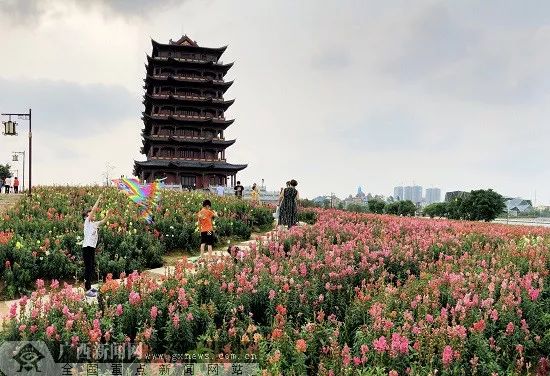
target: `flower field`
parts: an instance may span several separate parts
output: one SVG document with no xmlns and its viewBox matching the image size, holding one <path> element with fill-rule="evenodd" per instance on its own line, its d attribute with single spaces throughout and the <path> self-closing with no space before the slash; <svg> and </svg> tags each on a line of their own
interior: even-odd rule
<svg viewBox="0 0 550 376">
<path fill-rule="evenodd" d="M 12 319 L 1 333 L 2 339 L 42 339 L 59 352 L 58 342 L 68 343 L 75 352 L 80 343 L 136 342 L 145 345 L 143 354 L 200 354 L 205 359 L 217 359 L 218 354 L 255 354 L 264 375 L 469 375 L 548 374 L 550 367 L 550 231 L 540 228 L 348 213 L 334 210 L 318 210 L 315 225 L 295 228 L 247 251 L 238 250 L 237 261 L 229 257 L 223 263 L 197 266 L 196 273 L 186 273 L 193 266 L 184 260 L 178 266 L 175 273 L 157 282 L 134 272 L 121 283 L 109 277 L 101 288 L 99 305 L 89 305 L 68 286 L 63 287 L 54 281 L 50 287 L 55 293 L 47 304 L 41 298 L 46 292 L 43 281 L 37 281 L 37 291 L 19 302 L 26 313 L 17 317 L 15 305 L 11 312 Z"/>
<path fill-rule="evenodd" d="M 168 191 L 163 192 L 160 206 L 155 216 L 154 224 L 149 225 L 139 218 L 136 206 L 114 188 L 90 187 L 37 187 L 32 198 L 25 197 L 13 208 L 0 218 L 0 297 L 13 297 L 27 292 L 39 278 L 45 280 L 57 279 L 74 282 L 75 276 L 82 282 L 81 243 L 83 234 L 81 213 L 84 209 L 92 207 L 99 194 L 103 194 L 101 218 L 110 211 L 109 220 L 101 229 L 96 259 L 100 274 L 129 272 L 162 266 L 162 254 L 174 250 L 189 252 L 197 251 L 200 241 L 195 214 L 200 208 L 205 195 L 199 192 L 183 193 Z M 272 225 L 273 217 L 269 208 L 251 206 L 246 202 L 230 197 L 209 197 L 220 216 L 216 221 L 216 230 L 219 241 L 223 242 L 229 238 L 248 239 L 253 228 L 267 229 Z"/>
</svg>

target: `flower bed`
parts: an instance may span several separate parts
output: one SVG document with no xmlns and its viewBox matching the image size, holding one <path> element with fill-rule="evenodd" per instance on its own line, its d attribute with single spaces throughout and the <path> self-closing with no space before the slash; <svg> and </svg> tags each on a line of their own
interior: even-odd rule
<svg viewBox="0 0 550 376">
<path fill-rule="evenodd" d="M 0 292 L 0 297 L 10 297 L 27 292 L 37 278 L 48 280 L 55 279 L 74 280 L 75 276 L 82 281 L 82 266 L 78 264 L 81 258 L 82 224 L 81 214 L 83 210 L 92 206 L 99 194 L 103 194 L 104 199 L 100 206 L 102 217 L 108 209 L 111 213 L 109 221 L 101 228 L 97 259 L 98 268 L 101 274 L 127 272 L 162 266 L 162 256 L 165 252 L 175 250 L 190 252 L 198 250 L 200 238 L 197 227 L 195 215 L 206 196 L 202 192 L 182 193 L 171 191 L 163 191 L 160 206 L 152 226 L 139 218 L 136 206 L 114 188 L 88 187 L 38 187 L 33 190 L 33 199 L 25 197 L 13 208 L 0 218 L 0 273 L 3 283 Z M 273 219 L 269 208 L 250 206 L 247 202 L 231 197 L 209 196 L 220 217 L 216 221 L 218 240 L 225 243 L 229 238 L 248 239 L 253 228 L 264 229 L 271 227 Z"/>
<path fill-rule="evenodd" d="M 84 342 L 116 342 L 133 341 L 144 344 L 151 353 L 181 354 L 185 353 L 220 354 L 255 354 L 265 375 L 372 375 L 497 374 L 548 374 L 550 347 L 550 230 L 480 223 L 393 217 L 318 210 L 316 224 L 279 234 L 280 238 L 239 255 L 240 261 L 231 260 L 207 267 L 200 266 L 196 274 L 184 273 L 190 266 L 184 260 L 175 273 L 158 283 L 136 273 L 131 274 L 123 284 L 110 279 L 102 286 L 100 306 L 86 304 L 69 289 L 53 285 L 55 299 L 46 306 L 39 299 L 46 292 L 40 281 L 38 291 L 20 303 L 30 308 L 19 318 L 12 309 L 12 319 L 2 333 L 3 339 L 43 339 L 55 350 L 59 341 L 75 345 Z"/>
</svg>

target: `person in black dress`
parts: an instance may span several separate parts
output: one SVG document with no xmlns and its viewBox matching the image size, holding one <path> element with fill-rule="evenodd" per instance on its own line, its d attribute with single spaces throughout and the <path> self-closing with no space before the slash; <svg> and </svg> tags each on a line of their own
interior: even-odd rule
<svg viewBox="0 0 550 376">
<path fill-rule="evenodd" d="M 298 182 L 294 179 L 290 181 L 290 186 L 284 189 L 280 203 L 279 216 L 279 220 L 278 224 L 286 226 L 289 228 L 297 224 L 297 212 L 298 200 L 299 196 L 296 187 Z"/>
</svg>

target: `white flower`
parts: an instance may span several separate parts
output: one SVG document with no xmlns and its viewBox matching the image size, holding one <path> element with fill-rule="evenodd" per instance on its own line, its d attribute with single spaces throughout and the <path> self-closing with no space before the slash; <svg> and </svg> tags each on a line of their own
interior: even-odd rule
<svg viewBox="0 0 550 376">
<path fill-rule="evenodd" d="M 50 255 L 50 251 L 48 250 L 45 252 L 46 256 L 49 256 Z"/>
</svg>

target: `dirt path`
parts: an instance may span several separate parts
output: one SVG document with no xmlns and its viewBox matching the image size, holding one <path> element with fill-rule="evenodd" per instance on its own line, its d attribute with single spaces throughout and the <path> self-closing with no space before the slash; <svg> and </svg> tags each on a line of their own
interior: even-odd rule
<svg viewBox="0 0 550 376">
<path fill-rule="evenodd" d="M 0 192 L 0 215 L 4 214 L 7 210 L 16 204 L 23 196 L 23 194 L 1 194 Z"/>
</svg>

